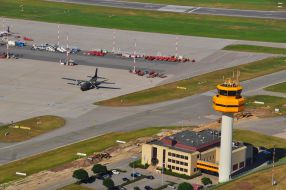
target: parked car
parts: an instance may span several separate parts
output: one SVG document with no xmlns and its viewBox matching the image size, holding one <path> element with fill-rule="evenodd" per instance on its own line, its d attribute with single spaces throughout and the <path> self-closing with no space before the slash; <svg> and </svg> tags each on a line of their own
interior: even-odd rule
<svg viewBox="0 0 286 190">
<path fill-rule="evenodd" d="M 151 176 L 146 176 L 147 179 L 149 179 L 153 180 L 154 178 L 154 176 L 150 175 Z"/>
<path fill-rule="evenodd" d="M 147 190 L 153 190 L 153 188 L 149 186 L 145 186 L 144 189 Z"/>
<path fill-rule="evenodd" d="M 121 179 L 126 182 L 131 180 L 127 179 L 129 178 L 124 177 L 124 178 Z"/>
<path fill-rule="evenodd" d="M 115 176 L 116 175 L 120 174 L 120 172 L 116 170 L 112 170 L 112 172 Z"/>
<path fill-rule="evenodd" d="M 140 177 L 142 175 L 140 173 L 136 172 L 135 173 L 131 173 L 131 177 Z"/>
<path fill-rule="evenodd" d="M 79 48 L 72 48 L 70 51 L 71 54 L 76 54 L 81 51 L 80 50 Z"/>
<path fill-rule="evenodd" d="M 107 173 L 103 174 L 102 174 L 97 177 L 98 179 L 102 179 L 103 180 L 111 177 L 111 175 Z"/>
<path fill-rule="evenodd" d="M 51 52 L 55 52 L 55 48 L 52 46 L 48 45 L 46 48 L 46 50 Z"/>
<path fill-rule="evenodd" d="M 66 49 L 62 47 L 58 47 L 55 49 L 59 52 L 64 53 L 66 52 Z"/>
<path fill-rule="evenodd" d="M 169 184 L 167 187 L 171 189 L 175 189 L 177 188 L 173 185 Z"/>
</svg>

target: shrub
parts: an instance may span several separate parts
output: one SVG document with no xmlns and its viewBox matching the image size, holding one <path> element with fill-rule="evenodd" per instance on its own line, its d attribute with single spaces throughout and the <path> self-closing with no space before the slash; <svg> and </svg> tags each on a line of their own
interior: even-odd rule
<svg viewBox="0 0 286 190">
<path fill-rule="evenodd" d="M 72 177 L 77 179 L 79 182 L 86 181 L 90 178 L 89 177 L 88 172 L 83 169 L 77 169 L 79 170 L 75 170 L 73 173 Z"/>
<path fill-rule="evenodd" d="M 105 187 L 110 188 L 114 187 L 114 183 L 112 179 L 108 178 L 106 179 L 104 179 L 103 184 Z"/>
<path fill-rule="evenodd" d="M 204 177 L 201 179 L 201 182 L 205 185 L 212 184 L 212 180 L 211 182 L 210 178 Z"/>
<path fill-rule="evenodd" d="M 193 190 L 193 186 L 190 184 L 186 182 L 184 182 L 180 184 L 179 183 L 178 190 Z"/>
<path fill-rule="evenodd" d="M 104 166 L 100 164 L 95 164 L 92 169 L 93 173 L 96 174 L 106 173 L 107 171 L 107 170 L 106 166 Z"/>
<path fill-rule="evenodd" d="M 149 164 L 145 163 L 147 164 L 142 165 L 141 163 L 141 159 L 137 160 L 133 162 L 129 163 L 129 165 L 132 169 L 133 167 L 136 168 L 147 169 L 149 166 Z"/>
</svg>

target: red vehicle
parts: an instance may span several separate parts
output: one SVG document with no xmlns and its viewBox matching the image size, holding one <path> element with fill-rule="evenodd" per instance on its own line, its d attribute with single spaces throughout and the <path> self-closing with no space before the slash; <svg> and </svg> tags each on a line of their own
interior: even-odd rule
<svg viewBox="0 0 286 190">
<path fill-rule="evenodd" d="M 107 54 L 101 51 L 93 50 L 90 51 L 87 51 L 86 53 L 87 55 L 96 56 L 104 56 Z"/>
<path fill-rule="evenodd" d="M 27 37 L 23 37 L 23 40 L 28 41 L 33 41 L 33 39 Z"/>
</svg>

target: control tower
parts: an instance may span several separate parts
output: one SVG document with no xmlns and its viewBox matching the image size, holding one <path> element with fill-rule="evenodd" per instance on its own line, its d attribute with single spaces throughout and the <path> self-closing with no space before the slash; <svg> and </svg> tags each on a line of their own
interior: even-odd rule
<svg viewBox="0 0 286 190">
<path fill-rule="evenodd" d="M 242 88 L 239 83 L 238 79 L 236 80 L 232 79 L 228 79 L 223 82 L 223 84 L 217 85 L 218 94 L 213 97 L 213 108 L 217 111 L 222 112 L 221 129 L 220 155 L 219 172 L 219 181 L 220 183 L 228 181 L 230 177 L 232 170 L 232 135 L 233 123 L 234 113 L 240 112 L 244 109 L 244 105 L 245 99 L 241 96 Z"/>
</svg>

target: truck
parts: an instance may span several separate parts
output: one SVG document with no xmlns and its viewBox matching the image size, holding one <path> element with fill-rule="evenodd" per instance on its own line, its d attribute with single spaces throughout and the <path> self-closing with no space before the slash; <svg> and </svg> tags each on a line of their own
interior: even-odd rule
<svg viewBox="0 0 286 190">
<path fill-rule="evenodd" d="M 15 46 L 20 47 L 24 47 L 26 45 L 25 42 L 17 41 L 15 42 Z"/>
</svg>

